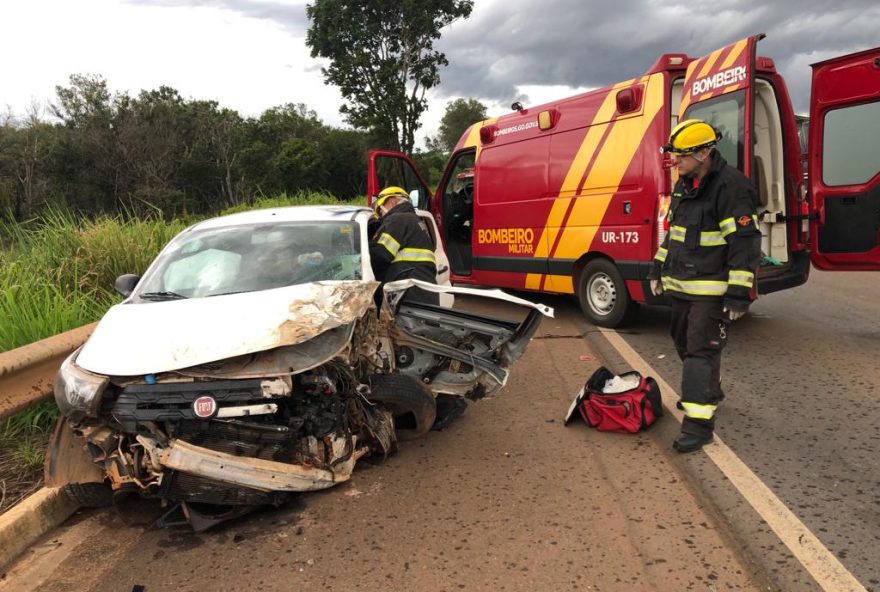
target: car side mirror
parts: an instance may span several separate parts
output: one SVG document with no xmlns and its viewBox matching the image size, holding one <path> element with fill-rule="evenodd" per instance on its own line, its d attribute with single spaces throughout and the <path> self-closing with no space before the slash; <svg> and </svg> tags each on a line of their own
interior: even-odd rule
<svg viewBox="0 0 880 592">
<path fill-rule="evenodd" d="M 116 291 L 126 298 L 130 296 L 141 278 L 140 276 L 132 274 L 123 274 L 116 279 L 114 286 Z"/>
</svg>

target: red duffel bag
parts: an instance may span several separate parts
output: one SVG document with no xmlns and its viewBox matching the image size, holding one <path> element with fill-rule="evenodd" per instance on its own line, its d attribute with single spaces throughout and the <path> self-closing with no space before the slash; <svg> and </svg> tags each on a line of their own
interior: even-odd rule
<svg viewBox="0 0 880 592">
<path fill-rule="evenodd" d="M 588 380 L 571 405 L 565 419 L 566 426 L 578 412 L 586 423 L 600 431 L 624 432 L 635 433 L 652 425 L 663 413 L 661 396 L 658 384 L 652 377 L 644 377 L 634 370 L 618 376 L 601 366 Z"/>
</svg>

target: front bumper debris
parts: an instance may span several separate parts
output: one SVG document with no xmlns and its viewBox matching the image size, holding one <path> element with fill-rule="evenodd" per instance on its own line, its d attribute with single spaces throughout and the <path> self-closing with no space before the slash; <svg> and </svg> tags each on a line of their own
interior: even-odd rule
<svg viewBox="0 0 880 592">
<path fill-rule="evenodd" d="M 253 458 L 240 457 L 194 445 L 179 439 L 172 439 L 164 446 L 153 438 L 138 436 L 138 440 L 144 447 L 155 469 L 171 469 L 235 486 L 265 491 L 299 492 L 325 489 L 350 479 L 355 464 L 368 450 L 355 448 L 347 460 L 338 463 L 332 471 L 325 469 Z M 338 438 L 333 441 L 334 455 L 343 456 L 348 445 L 346 439 Z M 351 446 L 355 445 L 353 436 Z"/>
</svg>

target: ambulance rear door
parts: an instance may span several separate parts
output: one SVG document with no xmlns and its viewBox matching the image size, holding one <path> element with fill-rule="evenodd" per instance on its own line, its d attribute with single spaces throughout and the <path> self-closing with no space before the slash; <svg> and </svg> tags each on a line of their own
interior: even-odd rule
<svg viewBox="0 0 880 592">
<path fill-rule="evenodd" d="M 728 163 L 741 171 L 749 178 L 753 177 L 754 95 L 756 44 L 765 35 L 759 34 L 721 48 L 704 57 L 692 61 L 688 66 L 683 87 L 679 113 L 679 121 L 695 118 L 705 120 L 722 133 L 722 138 L 717 145 L 718 150 Z"/>
<path fill-rule="evenodd" d="M 828 60 L 813 65 L 809 136 L 808 173 L 811 205 L 813 210 L 810 235 L 811 261 L 818 268 L 828 270 L 880 270 L 880 47 Z"/>
</svg>

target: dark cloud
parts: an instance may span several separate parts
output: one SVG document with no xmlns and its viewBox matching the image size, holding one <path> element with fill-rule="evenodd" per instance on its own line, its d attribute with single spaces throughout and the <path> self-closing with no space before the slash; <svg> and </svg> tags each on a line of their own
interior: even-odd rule
<svg viewBox="0 0 880 592">
<path fill-rule="evenodd" d="M 436 46 L 446 53 L 450 66 L 443 71 L 438 94 L 449 97 L 463 96 L 504 103 L 517 97 L 517 85 L 566 85 L 572 87 L 601 87 L 645 73 L 662 53 L 681 52 L 697 57 L 749 35 L 764 32 L 768 37 L 759 44 L 759 54 L 772 57 L 788 84 L 796 110 L 807 110 L 811 63 L 838 55 L 879 45 L 880 5 L 874 0 L 782 0 L 771 3 L 764 0 L 725 0 L 703 3 L 649 0 L 616 0 L 612 3 L 594 0 L 505 0 L 483 5 L 478 1 L 471 18 L 451 25 Z"/>
<path fill-rule="evenodd" d="M 742 38 L 762 32 L 768 35 L 759 45 L 759 54 L 772 57 L 788 84 L 796 111 L 806 111 L 808 101 L 811 63 L 879 45 L 880 4 L 875 0 L 726 0 L 698 3 L 675 0 L 528 0 L 477 0 L 471 18 L 452 24 L 435 46 L 446 53 L 450 65 L 441 72 L 441 85 L 432 93 L 440 99 L 461 96 L 507 105 L 513 100 L 529 101 L 516 87 L 534 85 L 563 85 L 576 88 L 603 86 L 643 74 L 662 53 L 681 52 L 697 57 Z M 272 21 L 298 37 L 304 36 L 308 26 L 304 2 L 293 4 L 279 0 L 128 0 L 131 4 L 176 7 L 220 7 L 250 17 Z"/>
</svg>

